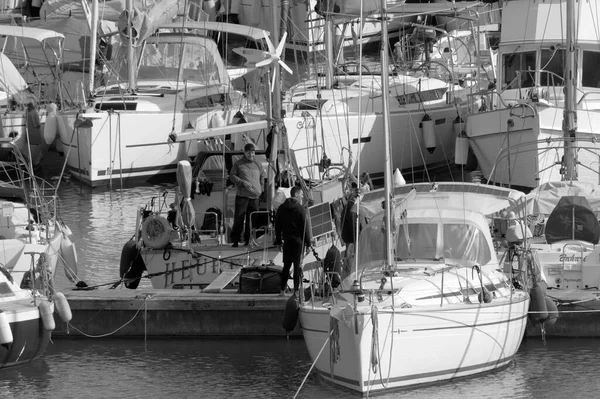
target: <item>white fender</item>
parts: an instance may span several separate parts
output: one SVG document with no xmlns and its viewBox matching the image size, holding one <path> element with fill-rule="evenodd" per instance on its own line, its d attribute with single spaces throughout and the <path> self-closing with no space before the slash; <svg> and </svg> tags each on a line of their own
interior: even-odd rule
<svg viewBox="0 0 600 399">
<path fill-rule="evenodd" d="M 64 322 L 68 323 L 72 318 L 72 313 L 68 302 L 64 294 L 60 292 L 56 292 L 54 297 L 55 305 L 57 309 L 59 315 Z"/>
<path fill-rule="evenodd" d="M 71 282 L 75 283 L 77 280 L 77 256 L 75 244 L 63 233 L 60 245 L 60 259 L 62 262 L 64 271 L 66 276 Z"/>
<path fill-rule="evenodd" d="M 55 104 L 49 104 L 47 107 L 47 113 L 44 128 L 43 135 L 45 143 L 49 145 L 57 138 L 58 134 L 58 123 L 56 113 L 56 108 L 57 108 Z"/>
<path fill-rule="evenodd" d="M 468 160 L 469 140 L 465 137 L 457 136 L 455 144 L 455 164 L 460 165 L 466 165 Z"/>
<path fill-rule="evenodd" d="M 13 342 L 13 337 L 12 332 L 10 326 L 10 324 L 6 315 L 4 312 L 0 311 L 0 344 L 9 344 Z"/>
<path fill-rule="evenodd" d="M 42 300 L 38 306 L 40 314 L 45 330 L 49 331 L 53 331 L 55 328 L 55 322 L 53 314 L 54 310 L 54 305 L 46 300 Z"/>
<path fill-rule="evenodd" d="M 426 113 L 421 122 L 423 138 L 425 147 L 429 153 L 433 153 L 436 147 L 435 128 L 435 123 Z"/>
<path fill-rule="evenodd" d="M 211 119 L 211 128 L 225 127 L 225 122 L 223 118 L 220 113 L 214 113 Z"/>
</svg>

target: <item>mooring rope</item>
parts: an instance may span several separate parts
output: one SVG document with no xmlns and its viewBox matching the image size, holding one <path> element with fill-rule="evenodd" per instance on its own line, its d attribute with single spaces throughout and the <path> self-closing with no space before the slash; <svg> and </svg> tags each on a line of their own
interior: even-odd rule
<svg viewBox="0 0 600 399">
<path fill-rule="evenodd" d="M 303 379 L 293 398 L 297 398 L 298 395 L 305 383 L 307 379 L 314 367 L 315 367 L 316 363 L 324 350 L 327 344 L 329 343 L 332 331 L 330 331 L 329 335 L 326 340 L 316 357 L 304 378 Z"/>
<path fill-rule="evenodd" d="M 146 303 L 149 297 L 150 296 L 146 296 L 143 303 L 136 312 L 131 319 L 124 324 L 113 331 L 105 334 L 98 335 L 94 335 L 88 334 L 73 325 L 74 324 L 67 323 L 71 327 L 78 332 L 84 336 L 90 338 L 102 338 L 107 337 L 113 335 L 131 323 L 137 316 L 141 312 L 142 308 L 146 308 L 146 312 L 147 310 Z M 146 340 L 146 328 L 144 332 Z"/>
</svg>

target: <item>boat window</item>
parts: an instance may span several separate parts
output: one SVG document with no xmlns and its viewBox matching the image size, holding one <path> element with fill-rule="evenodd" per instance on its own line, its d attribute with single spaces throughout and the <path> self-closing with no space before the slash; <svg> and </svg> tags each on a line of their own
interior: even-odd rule
<svg viewBox="0 0 600 399">
<path fill-rule="evenodd" d="M 447 89 L 446 87 L 432 90 L 423 91 L 412 93 L 405 94 L 396 96 L 399 105 L 406 105 L 416 103 L 438 100 L 442 99 Z"/>
<path fill-rule="evenodd" d="M 397 232 L 395 254 L 396 260 L 424 259 L 428 260 L 447 259 L 466 260 L 481 265 L 489 263 L 491 259 L 490 247 L 484 233 L 475 226 L 462 223 L 455 223 L 443 224 L 443 239 L 438 233 L 442 225 L 435 223 L 410 223 L 406 226 L 400 225 Z M 381 226 L 381 221 L 375 221 L 364 227 L 360 234 L 358 245 L 358 264 L 368 266 L 382 266 L 385 260 L 384 245 L 385 239 L 384 232 Z"/>
<path fill-rule="evenodd" d="M 200 44 L 182 43 L 148 43 L 143 49 L 138 69 L 138 79 L 184 80 L 190 80 L 207 84 L 220 82 L 219 68 L 210 50 Z M 127 76 L 126 72 L 122 71 L 121 76 Z M 182 68 L 179 70 L 180 60 Z"/>
<path fill-rule="evenodd" d="M 215 93 L 217 94 L 207 95 L 191 99 L 185 102 L 185 108 L 203 108 L 219 106 L 230 106 L 232 103 L 228 93 Z"/>
<path fill-rule="evenodd" d="M 461 223 L 459 224 L 444 224 L 443 234 L 444 244 L 444 259 L 459 259 L 471 261 L 480 265 L 487 264 L 491 259 L 491 255 L 488 243 L 483 233 L 477 227 L 470 225 Z"/>
<path fill-rule="evenodd" d="M 536 53 L 533 51 L 529 52 L 525 52 L 508 54 L 503 55 L 503 67 L 504 73 L 502 89 L 513 88 L 534 87 L 535 76 L 534 72 L 528 73 L 525 71 L 534 71 L 536 68 Z M 518 71 L 521 74 L 520 79 L 516 79 Z"/>
<path fill-rule="evenodd" d="M 294 104 L 294 110 L 318 110 L 322 108 L 323 104 L 324 104 L 329 100 L 323 99 L 304 99 Z"/>
<path fill-rule="evenodd" d="M 396 258 L 403 259 L 415 258 L 436 259 L 440 257 L 437 250 L 437 239 L 438 223 L 432 223 L 430 224 L 408 224 L 408 230 L 401 225 L 397 235 Z"/>
<path fill-rule="evenodd" d="M 583 54 L 582 79 L 582 86 L 596 88 L 600 88 L 600 52 L 584 51 Z"/>
<path fill-rule="evenodd" d="M 540 84 L 543 86 L 563 86 L 564 66 L 566 62 L 565 57 L 565 50 L 557 50 L 543 49 L 541 53 L 541 70 L 546 72 L 542 72 L 540 78 Z"/>
</svg>

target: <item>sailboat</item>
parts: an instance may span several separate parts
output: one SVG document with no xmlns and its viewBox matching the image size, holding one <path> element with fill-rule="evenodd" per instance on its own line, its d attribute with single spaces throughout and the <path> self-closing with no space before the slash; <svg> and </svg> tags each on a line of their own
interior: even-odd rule
<svg viewBox="0 0 600 399">
<path fill-rule="evenodd" d="M 98 87 L 91 83 L 92 95 L 87 108 L 62 112 L 57 115 L 60 140 L 65 149 L 68 169 L 74 177 L 91 186 L 110 186 L 115 181 L 125 182 L 129 179 L 148 179 L 159 175 L 174 174 L 179 160 L 193 158 L 198 152 L 198 141 L 174 142 L 172 135 L 191 129 L 202 130 L 234 124 L 237 112 L 251 113 L 252 109 L 243 93 L 232 86 L 227 54 L 221 54 L 217 40 L 233 40 L 259 48 L 263 45 L 264 35 L 261 29 L 226 23 L 191 21 L 171 22 L 172 9 L 157 3 L 147 19 L 129 17 L 133 11 L 124 12 L 120 28 L 125 56 L 116 58 L 124 62 L 111 68 L 105 82 Z M 92 82 L 95 74 L 89 74 Z"/>
<path fill-rule="evenodd" d="M 344 62 L 342 52 L 334 33 L 334 25 L 344 17 L 330 11 L 326 14 L 327 48 L 318 77 L 301 82 L 291 87 L 286 93 L 284 108 L 287 113 L 285 125 L 291 148 L 297 148 L 296 155 L 306 177 L 316 177 L 328 165 L 356 168 L 360 159 L 361 170 L 366 170 L 380 187 L 383 181 L 383 171 L 380 156 L 384 148 L 381 97 L 387 95 L 394 143 L 392 149 L 394 165 L 413 181 L 422 179 L 420 172 L 437 168 L 446 171 L 452 166 L 456 137 L 467 114 L 480 107 L 472 95 L 488 84 L 487 76 L 475 61 L 477 52 L 485 49 L 485 36 L 474 26 L 469 30 L 449 31 L 424 23 L 403 22 L 401 34 L 395 45 L 395 70 L 389 74 L 388 91 L 384 90 L 376 63 Z M 445 2 L 425 9 L 423 15 L 468 12 L 475 2 L 449 4 Z M 388 7 L 398 22 L 406 15 L 403 3 Z M 316 136 L 319 140 L 318 147 L 310 144 Z"/>
<path fill-rule="evenodd" d="M 507 64 L 506 51 L 518 44 L 514 39 L 521 34 L 522 46 L 514 53 L 516 59 L 531 61 L 531 71 L 523 72 L 532 79 L 528 91 L 538 99 L 528 97 L 513 105 L 512 110 L 499 109 L 473 116 L 474 120 L 473 128 L 487 118 L 489 123 L 487 131 L 478 133 L 471 131 L 470 141 L 477 154 L 495 140 L 499 154 L 490 172 L 490 181 L 534 188 L 527 194 L 526 207 L 531 235 L 530 247 L 540 271 L 539 281 L 547 288 L 546 295 L 552 300 L 547 304 L 560 310 L 575 310 L 572 306 L 582 306 L 582 312 L 560 312 L 561 317 L 541 333 L 545 335 L 566 336 L 600 336 L 597 327 L 590 321 L 597 310 L 594 292 L 600 285 L 600 265 L 597 245 L 600 240 L 600 205 L 598 201 L 600 186 L 598 135 L 596 124 L 600 114 L 594 98 L 597 92 L 597 82 L 591 82 L 597 75 L 597 67 L 589 60 L 598 55 L 596 30 L 600 25 L 593 16 L 600 11 L 600 5 L 597 1 L 585 2 L 563 0 L 547 3 L 509 2 L 504 10 L 505 17 L 516 16 L 527 5 L 531 25 L 552 21 L 565 27 L 566 37 L 560 38 L 549 32 L 539 32 L 533 29 L 518 32 L 508 29 L 514 41 L 506 38 L 504 75 L 516 66 Z M 492 134 L 493 129 L 500 130 L 502 123 L 507 123 L 507 132 Z M 532 328 L 531 333 L 540 333 L 539 329 Z M 541 67 L 534 66 L 540 57 Z M 509 116 L 512 124 L 502 118 Z M 551 81 L 544 76 L 554 76 Z M 469 116 L 467 126 L 472 122 Z"/>
<path fill-rule="evenodd" d="M 61 221 L 55 195 L 48 198 L 47 192 L 53 189 L 41 183 L 31 171 L 31 167 L 19 150 L 18 146 L 8 138 L 0 138 L 0 145 L 12 147 L 17 163 L 0 163 L 0 173 L 2 177 L 0 184 L 0 292 L 0 368 L 27 363 L 42 355 L 50 340 L 51 331 L 57 326 L 53 313 L 58 312 L 63 322 L 69 322 L 71 318 L 71 311 L 65 296 L 54 289 L 54 277 L 57 267 L 63 262 L 68 278 L 74 279 L 76 274 L 75 253 L 74 247 L 68 238 L 69 230 Z"/>
<path fill-rule="evenodd" d="M 358 212 L 369 219 L 359 236 L 354 271 L 343 279 L 340 291 L 311 287 L 311 297 L 300 303 L 299 317 L 308 351 L 314 366 L 323 378 L 333 383 L 365 394 L 388 391 L 392 389 L 444 381 L 497 369 L 511 362 L 524 336 L 529 304 L 529 293 L 512 285 L 511 278 L 500 271 L 486 215 L 490 215 L 521 200 L 525 194 L 515 190 L 469 183 L 423 183 L 392 187 L 389 119 L 385 95 L 383 101 L 386 142 L 384 189 L 372 191 L 364 195 Z M 385 92 L 388 80 L 387 48 L 381 50 L 382 78 Z M 384 39 L 387 29 L 384 23 L 382 29 Z M 382 6 L 385 21 L 385 2 Z"/>
<path fill-rule="evenodd" d="M 342 182 L 337 179 L 326 179 L 307 183 L 301 178 L 294 160 L 294 152 L 278 140 L 281 123 L 279 77 L 278 66 L 289 69 L 280 59 L 286 35 L 276 47 L 269 41 L 267 32 L 261 31 L 268 44 L 269 51 L 239 47 L 231 50 L 254 61 L 253 68 L 269 69 L 273 65 L 272 75 L 266 78 L 273 111 L 269 117 L 270 127 L 265 120 L 241 123 L 207 129 L 189 129 L 174 135 L 176 141 L 199 140 L 206 146 L 199 150 L 192 166 L 186 159 L 177 163 L 178 188 L 174 200 L 171 193 L 161 193 L 152 198 L 149 204 L 139 209 L 134 236 L 123 248 L 121 259 L 120 274 L 126 287 L 133 289 L 137 288 L 141 278 L 149 278 L 153 288 L 182 289 L 193 289 L 211 292 L 238 290 L 242 293 L 280 293 L 282 254 L 274 244 L 273 205 L 278 201 L 282 203 L 291 188 L 280 186 L 276 194 L 274 188 L 285 179 L 274 176 L 279 164 L 288 174 L 290 180 L 298 181 L 313 203 L 308 207 L 315 246 L 303 258 L 303 263 L 313 269 L 319 267 L 333 241 L 331 233 L 335 227 L 332 203 L 342 197 Z M 250 225 L 244 227 L 250 231 L 250 240 L 243 246 L 232 246 L 229 235 L 233 222 L 236 188 L 227 183 L 234 162 L 244 155 L 243 146 L 251 142 L 257 149 L 255 160 L 267 171 L 269 188 L 264 194 L 265 201 L 260 201 L 259 210 L 250 215 Z M 232 30 L 240 25 L 205 22 L 206 26 L 214 26 L 222 30 L 230 26 Z M 248 134 L 251 129 L 267 129 L 271 133 L 254 136 Z"/>
<path fill-rule="evenodd" d="M 61 91 L 56 82 L 60 73 L 64 40 L 64 35 L 47 29 L 8 25 L 0 25 L 0 41 L 2 62 L 0 66 L 1 79 L 3 83 L 0 98 L 0 107 L 3 111 L 0 137 L 10 137 L 20 150 L 35 166 L 39 165 L 49 146 L 55 139 L 55 131 L 45 128 L 47 113 L 62 101 Z M 6 152 L 13 153 L 9 145 L 5 151 L 0 150 L 0 161 L 11 161 Z"/>
<path fill-rule="evenodd" d="M 478 112 L 468 116 L 466 130 L 469 145 L 473 149 L 484 177 L 490 182 L 524 188 L 528 191 L 549 181 L 573 180 L 598 184 L 599 122 L 598 89 L 600 80 L 597 67 L 600 54 L 597 47 L 600 5 L 597 1 L 579 2 L 572 6 L 569 1 L 523 1 L 507 1 L 503 10 L 501 36 L 499 47 L 498 87 L 493 91 L 480 93 L 485 103 Z M 572 148 L 572 155 L 563 157 L 564 146 Z M 575 164 L 580 166 L 573 176 Z M 563 36 L 570 31 L 570 39 Z"/>
</svg>

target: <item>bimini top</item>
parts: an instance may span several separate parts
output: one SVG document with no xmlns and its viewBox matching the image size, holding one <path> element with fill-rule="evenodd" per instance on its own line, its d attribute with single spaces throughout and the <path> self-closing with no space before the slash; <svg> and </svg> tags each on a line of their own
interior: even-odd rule
<svg viewBox="0 0 600 399">
<path fill-rule="evenodd" d="M 269 32 L 262 29 L 249 26 L 230 23 L 203 21 L 188 21 L 184 22 L 177 22 L 160 24 L 159 29 L 193 29 L 209 31 L 215 31 L 243 36 L 257 41 L 263 40 L 266 36 L 270 36 Z"/>
<path fill-rule="evenodd" d="M 495 186 L 473 183 L 459 183 L 445 182 L 443 183 L 425 183 L 409 184 L 393 188 L 393 194 L 396 200 L 409 196 L 414 189 L 416 193 L 415 198 L 410 201 L 414 205 L 408 205 L 407 208 L 416 207 L 421 209 L 428 208 L 439 208 L 442 203 L 445 210 L 466 210 L 483 214 L 487 216 L 500 211 L 516 204 L 520 201 L 524 201 L 525 195 L 522 191 Z M 361 201 L 360 214 L 368 217 L 381 211 L 384 194 L 384 190 L 375 190 L 365 194 Z"/>
<path fill-rule="evenodd" d="M 27 27 L 18 26 L 0 25 L 0 36 L 9 36 L 23 38 L 27 38 L 42 42 L 46 40 L 55 38 L 60 39 L 64 39 L 64 35 L 60 33 L 46 29 Z"/>
</svg>

